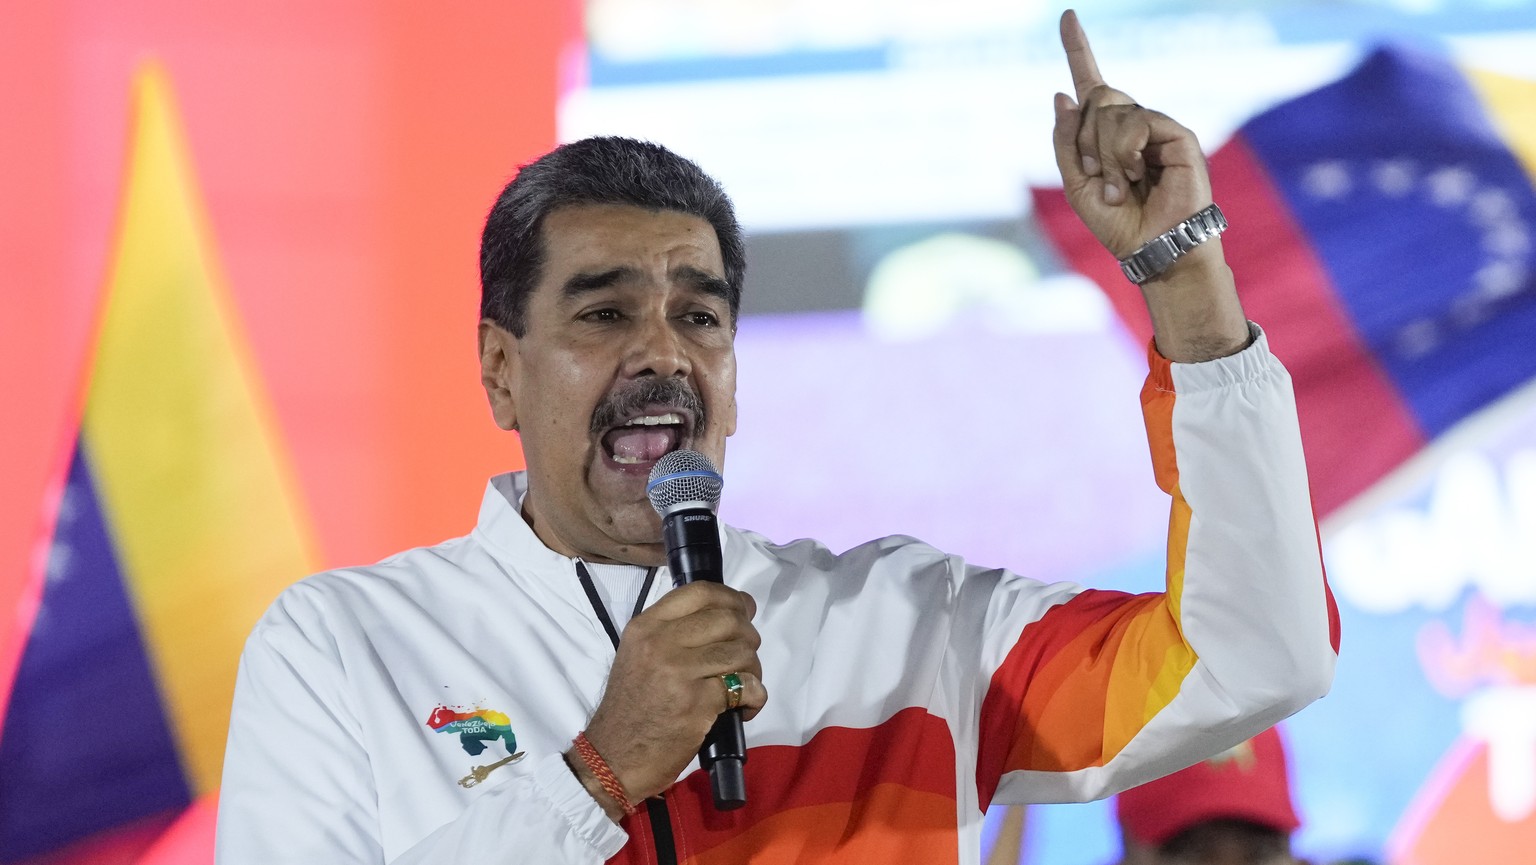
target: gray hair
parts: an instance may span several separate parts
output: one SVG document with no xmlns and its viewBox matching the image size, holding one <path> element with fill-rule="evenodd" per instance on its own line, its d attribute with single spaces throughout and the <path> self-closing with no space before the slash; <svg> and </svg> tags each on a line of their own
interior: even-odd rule
<svg viewBox="0 0 1536 865">
<path fill-rule="evenodd" d="M 545 253 L 541 234 L 544 218 L 561 207 L 584 204 L 624 204 L 655 210 L 672 210 L 701 218 L 713 225 L 723 260 L 733 323 L 738 312 L 745 273 L 744 239 L 730 200 L 719 183 L 702 171 L 696 164 L 656 144 L 622 137 L 596 137 L 565 144 L 521 168 L 516 177 L 505 187 L 489 213 L 481 238 L 481 314 L 520 338 L 525 335 L 528 298 L 540 279 Z"/>
</svg>

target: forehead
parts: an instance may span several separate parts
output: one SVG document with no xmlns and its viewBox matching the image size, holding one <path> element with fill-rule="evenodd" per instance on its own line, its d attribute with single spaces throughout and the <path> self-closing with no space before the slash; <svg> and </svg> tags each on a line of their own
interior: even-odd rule
<svg viewBox="0 0 1536 865">
<path fill-rule="evenodd" d="M 545 264 L 542 282 L 551 280 L 562 281 L 572 273 L 623 266 L 665 273 L 683 265 L 723 277 L 723 259 L 713 226 L 703 218 L 672 210 L 654 210 L 622 204 L 583 204 L 560 207 L 545 217 L 541 228 Z"/>
</svg>

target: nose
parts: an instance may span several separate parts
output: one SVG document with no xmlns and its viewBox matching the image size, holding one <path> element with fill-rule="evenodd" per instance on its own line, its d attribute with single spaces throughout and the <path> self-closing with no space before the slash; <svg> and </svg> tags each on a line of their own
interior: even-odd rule
<svg viewBox="0 0 1536 865">
<path fill-rule="evenodd" d="M 686 377 L 691 370 L 691 363 L 683 340 L 674 323 L 664 315 L 651 315 L 639 320 L 631 332 L 631 341 L 626 354 L 625 374 L 631 378 L 652 377 Z"/>
</svg>

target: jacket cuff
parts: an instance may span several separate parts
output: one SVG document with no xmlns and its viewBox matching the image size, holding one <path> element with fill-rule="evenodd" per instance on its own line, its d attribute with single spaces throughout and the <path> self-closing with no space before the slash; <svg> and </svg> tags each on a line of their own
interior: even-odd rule
<svg viewBox="0 0 1536 865">
<path fill-rule="evenodd" d="M 629 838 L 627 833 L 610 819 L 598 803 L 578 780 L 559 752 L 543 756 L 532 768 L 531 778 L 538 794 L 550 802 L 554 810 L 568 822 L 574 834 L 592 847 L 605 861 L 617 854 Z"/>
</svg>

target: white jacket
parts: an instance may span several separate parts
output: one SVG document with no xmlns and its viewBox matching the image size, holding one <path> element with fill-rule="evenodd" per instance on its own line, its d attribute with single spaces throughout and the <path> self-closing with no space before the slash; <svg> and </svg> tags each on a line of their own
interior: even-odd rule
<svg viewBox="0 0 1536 865">
<path fill-rule="evenodd" d="M 727 583 L 755 597 L 768 706 L 747 728 L 749 805 L 718 814 L 696 763 L 662 798 L 678 863 L 849 861 L 978 863 L 983 812 L 991 802 L 1079 801 L 1111 794 L 1235 745 L 1322 695 L 1331 680 L 1339 630 L 1321 567 L 1289 377 L 1260 337 L 1233 357 L 1196 365 L 1171 365 L 1156 355 L 1143 397 L 1158 482 L 1172 497 L 1168 592 L 1136 596 L 1044 582 L 972 565 L 911 538 L 890 537 L 837 554 L 810 540 L 780 546 L 750 532 L 721 528 Z M 560 757 L 597 707 L 615 653 L 567 558 L 544 547 L 517 513 L 524 478 L 508 474 L 492 479 L 472 534 L 367 567 L 326 572 L 295 584 L 278 599 L 251 635 L 241 661 L 220 801 L 217 860 L 224 865 L 250 863 L 655 862 L 658 839 L 646 808 L 615 826 L 580 786 Z M 514 753 L 523 754 L 467 788 L 457 781 Z M 663 570 L 647 603 L 670 583 Z"/>
</svg>

